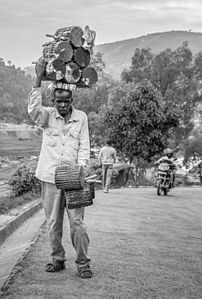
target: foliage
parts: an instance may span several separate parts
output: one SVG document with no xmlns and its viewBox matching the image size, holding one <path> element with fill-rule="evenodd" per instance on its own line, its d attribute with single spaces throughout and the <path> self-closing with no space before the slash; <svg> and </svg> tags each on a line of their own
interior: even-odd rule
<svg viewBox="0 0 202 299">
<path fill-rule="evenodd" d="M 35 198 L 36 200 L 37 194 L 36 195 L 30 192 L 27 193 L 22 195 L 14 198 L 11 196 L 1 197 L 0 200 L 0 215 L 6 213 L 10 210 L 16 208 L 25 204 L 25 203 L 32 202 Z"/>
<path fill-rule="evenodd" d="M 24 71 L 19 68 L 17 68 L 9 62 L 7 66 L 4 61 L 1 57 L 0 59 L 0 108 L 1 106 L 0 113 L 0 119 L 7 121 L 19 123 L 23 121 L 29 121 L 26 110 L 26 106 L 25 101 L 30 90 L 33 85 L 33 78 L 29 75 L 26 76 Z"/>
<path fill-rule="evenodd" d="M 10 178 L 8 182 L 8 183 L 11 187 L 12 192 L 14 197 L 19 196 L 26 193 L 30 191 L 34 194 L 39 194 L 40 192 L 41 185 L 39 181 L 35 176 L 35 169 L 31 167 L 29 167 L 25 165 L 20 165 Z"/>
<path fill-rule="evenodd" d="M 100 147 L 103 145 L 105 138 L 106 134 L 105 127 L 104 119 L 105 115 L 105 109 L 102 107 L 98 113 L 93 112 L 89 113 L 88 117 L 89 125 L 90 139 L 91 147 Z"/>
<path fill-rule="evenodd" d="M 175 132 L 175 137 L 176 145 L 182 140 L 187 138 L 193 127 L 192 119 L 195 112 L 196 103 L 202 99 L 199 92 L 200 88 L 200 83 L 197 79 L 201 78 L 202 70 L 202 53 L 198 53 L 194 59 L 186 41 L 182 45 L 175 50 L 168 49 L 156 55 L 151 52 L 151 49 L 136 49 L 133 57 L 132 58 L 132 63 L 129 69 L 125 69 L 122 73 L 122 80 L 125 82 L 133 82 L 137 83 L 144 79 L 150 80 L 153 85 L 161 92 L 162 99 L 167 107 L 167 110 L 177 111 L 179 115 L 179 126 L 176 127 Z"/>
<path fill-rule="evenodd" d="M 118 152 L 122 153 L 123 157 L 128 159 L 131 163 L 135 157 L 141 158 L 149 162 L 154 155 L 161 152 L 167 145 L 167 141 L 169 130 L 178 125 L 178 115 L 173 111 L 165 110 L 168 108 L 163 105 L 161 94 L 153 87 L 149 81 L 145 81 L 138 84 L 122 85 L 122 92 L 120 92 L 120 100 L 119 105 L 114 106 L 106 113 L 105 122 L 109 132 L 109 137 Z"/>
<path fill-rule="evenodd" d="M 184 157 L 184 163 L 186 164 L 191 159 L 194 163 L 194 161 L 196 162 L 200 160 L 202 160 L 202 137 L 197 135 L 195 139 L 193 135 L 193 138 L 189 139 L 184 145 L 185 152 Z"/>
</svg>

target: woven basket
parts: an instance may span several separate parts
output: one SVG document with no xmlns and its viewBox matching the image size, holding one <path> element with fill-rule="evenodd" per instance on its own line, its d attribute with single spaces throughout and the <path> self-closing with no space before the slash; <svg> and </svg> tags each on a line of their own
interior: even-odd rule
<svg viewBox="0 0 202 299">
<path fill-rule="evenodd" d="M 56 186 L 58 189 L 73 190 L 81 190 L 84 186 L 85 181 L 84 176 L 83 167 L 75 164 L 68 164 L 70 165 L 66 165 L 58 166 L 55 171 L 55 182 Z"/>
<path fill-rule="evenodd" d="M 66 200 L 66 206 L 69 208 L 67 209 L 72 209 L 89 206 L 93 204 L 93 200 L 95 197 L 95 193 L 94 184 L 92 181 L 91 183 L 85 182 L 83 189 L 79 190 L 74 190 L 70 191 L 64 190 L 64 192 Z"/>
</svg>

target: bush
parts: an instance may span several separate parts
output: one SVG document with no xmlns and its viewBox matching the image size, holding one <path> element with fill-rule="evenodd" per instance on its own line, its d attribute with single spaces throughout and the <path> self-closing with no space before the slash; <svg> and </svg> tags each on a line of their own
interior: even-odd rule
<svg viewBox="0 0 202 299">
<path fill-rule="evenodd" d="M 40 181 L 35 177 L 35 169 L 32 167 L 28 167 L 25 165 L 21 165 L 21 166 L 17 168 L 17 169 L 10 178 L 8 182 L 11 188 L 12 194 L 15 197 L 20 196 L 28 192 L 30 192 L 34 194 L 34 195 L 38 195 L 40 193 L 41 187 Z"/>
</svg>

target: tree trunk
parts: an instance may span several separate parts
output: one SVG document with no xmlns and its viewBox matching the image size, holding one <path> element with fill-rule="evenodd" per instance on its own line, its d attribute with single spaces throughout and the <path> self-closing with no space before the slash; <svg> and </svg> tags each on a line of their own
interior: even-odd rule
<svg viewBox="0 0 202 299">
<path fill-rule="evenodd" d="M 51 60 L 47 63 L 45 76 L 44 76 L 43 80 L 47 80 L 56 81 L 63 79 L 65 75 L 66 71 L 66 67 L 63 61 L 59 59 L 55 59 Z"/>
<path fill-rule="evenodd" d="M 75 87 L 82 88 L 86 87 L 90 87 L 98 81 L 98 75 L 95 69 L 89 66 L 90 61 L 92 52 L 92 47 L 94 46 L 95 32 L 90 30 L 88 26 L 86 26 L 84 32 L 81 27 L 75 26 L 71 27 L 67 27 L 61 28 L 56 31 L 54 35 L 46 34 L 46 36 L 54 38 L 53 40 L 43 45 L 43 58 L 47 61 L 46 72 L 42 80 L 57 81 L 61 80 L 64 82 L 71 84 L 75 84 Z M 84 41 L 89 49 L 84 48 Z"/>
<path fill-rule="evenodd" d="M 82 68 L 84 68 L 88 66 L 90 62 L 90 52 L 87 50 L 81 47 L 80 47 L 76 49 L 75 48 L 73 58 L 74 62 L 75 62 Z"/>
<path fill-rule="evenodd" d="M 85 85 L 85 86 L 89 87 L 96 83 L 98 79 L 98 77 L 97 73 L 95 69 L 91 67 L 87 67 L 82 70 L 82 76 L 81 80 Z"/>
<path fill-rule="evenodd" d="M 139 158 L 135 157 L 135 172 L 134 176 L 135 186 L 137 186 L 138 185 L 137 180 L 138 166 L 138 159 Z"/>
<path fill-rule="evenodd" d="M 59 29 L 55 32 L 54 37 L 58 39 L 65 40 L 69 40 L 72 45 L 77 48 L 82 46 L 84 43 L 83 32 L 82 28 L 77 26 L 72 26 L 74 27 L 67 27 Z"/>
<path fill-rule="evenodd" d="M 54 48 L 55 50 L 56 55 L 59 57 L 56 57 L 62 60 L 66 63 L 70 61 L 71 61 L 71 60 L 73 56 L 73 51 L 72 47 L 68 41 L 64 41 L 56 43 Z"/>
<path fill-rule="evenodd" d="M 71 44 L 67 41 L 58 41 L 60 42 L 55 42 L 49 43 L 44 45 L 43 50 L 43 57 L 47 60 L 54 59 L 52 58 L 57 58 L 63 60 L 65 63 L 70 62 L 73 56 L 73 50 Z"/>
<path fill-rule="evenodd" d="M 68 83 L 74 83 L 78 82 L 81 76 L 81 71 L 76 63 L 70 62 L 66 64 L 66 69 L 65 78 Z"/>
</svg>

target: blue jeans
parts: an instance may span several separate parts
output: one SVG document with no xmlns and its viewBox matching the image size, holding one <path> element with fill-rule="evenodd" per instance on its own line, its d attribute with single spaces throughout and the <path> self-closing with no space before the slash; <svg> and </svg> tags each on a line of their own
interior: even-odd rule
<svg viewBox="0 0 202 299">
<path fill-rule="evenodd" d="M 42 201 L 45 214 L 48 225 L 48 231 L 52 250 L 51 257 L 56 260 L 65 261 L 65 251 L 62 245 L 63 225 L 64 212 L 65 208 L 66 208 L 70 226 L 70 230 L 71 240 L 77 256 L 75 261 L 79 267 L 85 266 L 89 264 L 90 260 L 87 256 L 89 241 L 86 229 L 83 222 L 85 208 L 83 207 L 77 209 L 73 209 L 69 210 L 66 206 L 65 196 L 62 190 L 57 189 L 55 184 L 44 182 L 42 184 Z"/>
<path fill-rule="evenodd" d="M 113 169 L 113 165 L 111 164 L 109 165 L 102 165 L 102 170 L 103 174 L 102 181 L 102 188 L 105 190 L 109 190 L 109 188 L 111 181 L 112 173 Z"/>
</svg>

